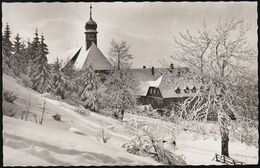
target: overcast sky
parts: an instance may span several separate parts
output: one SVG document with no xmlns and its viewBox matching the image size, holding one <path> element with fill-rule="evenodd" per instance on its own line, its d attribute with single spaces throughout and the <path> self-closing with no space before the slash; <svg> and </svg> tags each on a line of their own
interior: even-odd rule
<svg viewBox="0 0 260 168">
<path fill-rule="evenodd" d="M 92 3 L 93 7 L 93 13 L 92 17 L 96 22 L 98 26 L 98 46 L 104 55 L 108 55 L 110 44 L 112 38 L 118 41 L 125 40 L 131 45 L 130 52 L 134 55 L 133 64 L 134 67 L 150 66 L 161 67 L 159 60 L 164 59 L 171 62 L 169 58 L 175 50 L 172 36 L 187 30 L 195 31 L 200 27 L 204 20 L 208 23 L 209 27 L 215 26 L 219 20 L 223 21 L 228 19 L 237 18 L 242 18 L 252 26 L 248 34 L 248 38 L 253 47 L 257 48 L 257 2 L 197 2 L 152 2 L 139 3 L 133 2 L 125 2 L 99 3 Z M 64 52 L 68 50 L 85 44 L 84 29 L 85 24 L 89 19 L 89 3 L 2 3 L 2 20 L 3 26 L 8 22 L 12 32 L 12 39 L 17 32 L 26 42 L 28 38 L 32 39 L 36 28 L 38 28 L 40 34 L 44 34 L 50 53 L 48 60 L 53 63 L 57 54 Z"/>
</svg>

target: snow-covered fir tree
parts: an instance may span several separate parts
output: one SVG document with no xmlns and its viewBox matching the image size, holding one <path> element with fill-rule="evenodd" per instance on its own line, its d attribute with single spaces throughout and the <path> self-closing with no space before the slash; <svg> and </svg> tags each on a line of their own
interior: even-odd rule
<svg viewBox="0 0 260 168">
<path fill-rule="evenodd" d="M 47 58 L 48 50 L 47 46 L 44 42 L 44 37 L 43 34 L 41 37 L 41 41 L 39 45 L 39 53 L 35 56 L 37 56 L 33 61 L 31 80 L 33 84 L 33 88 L 41 93 L 48 92 L 50 91 L 53 85 L 53 81 L 51 72 L 51 68 L 49 64 L 48 63 Z"/>
<path fill-rule="evenodd" d="M 36 28 L 35 36 L 32 43 L 29 46 L 28 44 L 27 50 L 28 58 L 27 56 L 28 62 L 27 60 L 28 64 L 28 76 L 31 78 L 34 71 L 33 67 L 34 65 L 34 63 L 35 57 L 36 59 L 39 53 L 40 48 L 39 46 L 40 44 L 38 35 L 38 31 Z"/>
<path fill-rule="evenodd" d="M 2 62 L 3 60 L 2 64 L 3 68 L 2 66 L 4 72 L 9 72 L 12 66 L 11 64 L 12 52 L 12 47 L 13 45 L 10 39 L 11 33 L 8 23 L 7 23 L 5 28 L 4 35 L 2 37 Z"/>
<path fill-rule="evenodd" d="M 65 93 L 68 92 L 70 89 L 71 84 L 69 77 L 64 74 L 61 70 L 62 65 L 61 61 L 57 58 L 54 64 L 53 65 L 53 90 L 52 90 L 54 94 L 60 96 L 64 100 L 67 94 Z"/>
<path fill-rule="evenodd" d="M 91 65 L 89 67 L 84 69 L 81 73 L 80 80 L 81 85 L 79 89 L 79 95 L 81 100 L 86 108 L 88 108 L 94 111 L 97 111 L 99 107 L 99 97 L 100 97 L 98 89 L 100 81 L 98 74 L 97 75 Z"/>
<path fill-rule="evenodd" d="M 24 43 L 21 43 L 21 37 L 20 39 L 19 34 L 17 34 L 15 38 L 13 50 L 14 52 L 13 59 L 12 64 L 13 62 L 13 69 L 14 73 L 18 76 L 20 76 L 21 73 L 26 74 L 26 68 L 25 47 Z"/>
<path fill-rule="evenodd" d="M 25 49 L 25 63 L 27 67 L 27 73 L 28 71 L 30 60 L 32 53 L 32 42 L 31 44 L 30 39 L 28 39 L 26 48 Z"/>
</svg>

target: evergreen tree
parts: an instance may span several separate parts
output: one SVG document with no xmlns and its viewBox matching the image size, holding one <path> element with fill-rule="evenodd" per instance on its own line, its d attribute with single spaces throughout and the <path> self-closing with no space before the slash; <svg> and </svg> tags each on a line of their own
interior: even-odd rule
<svg viewBox="0 0 260 168">
<path fill-rule="evenodd" d="M 61 63 L 57 57 L 56 61 L 53 66 L 53 92 L 54 94 L 59 96 L 63 99 L 65 99 L 65 94 L 67 90 L 67 85 L 68 87 L 69 80 L 68 76 L 65 76 L 61 70 Z"/>
<path fill-rule="evenodd" d="M 26 67 L 25 50 L 25 45 L 19 41 L 22 39 L 18 36 L 20 35 L 18 33 L 15 38 L 14 45 L 13 49 L 14 49 L 13 61 L 12 62 L 13 66 L 13 70 L 16 75 L 20 76 L 20 73 L 26 74 Z"/>
<path fill-rule="evenodd" d="M 90 65 L 88 68 L 84 69 L 80 77 L 81 84 L 82 84 L 80 88 L 79 89 L 79 95 L 81 100 L 86 108 L 90 108 L 91 110 L 96 111 L 98 110 L 99 102 L 99 98 L 100 96 L 98 90 L 98 86 L 100 82 L 98 75 L 97 75 L 94 70 Z"/>
<path fill-rule="evenodd" d="M 29 44 L 27 49 L 28 55 L 28 75 L 31 79 L 32 77 L 32 75 L 34 71 L 33 67 L 34 65 L 34 61 L 38 56 L 38 55 L 40 52 L 40 44 L 38 36 L 38 31 L 36 28 L 35 36 L 33 41 L 30 45 Z"/>
<path fill-rule="evenodd" d="M 42 34 L 41 39 L 41 41 L 39 45 L 39 53 L 38 53 L 36 58 L 33 61 L 34 65 L 32 67 L 32 72 L 31 79 L 33 84 L 33 88 L 41 93 L 47 92 L 50 91 L 53 85 L 52 80 L 51 68 L 47 61 L 47 56 L 45 56 L 49 53 L 48 50 L 47 46 L 44 42 L 44 37 Z"/>
<path fill-rule="evenodd" d="M 30 39 L 28 39 L 27 43 L 27 47 L 25 49 L 25 63 L 27 67 L 27 71 L 28 73 L 28 69 L 30 61 L 30 60 L 32 53 L 33 49 L 32 51 L 32 42 L 31 44 Z"/>
<path fill-rule="evenodd" d="M 35 36 L 31 46 L 31 50 L 32 52 L 30 56 L 30 59 L 33 60 L 38 56 L 36 55 L 40 52 L 37 50 L 40 50 L 40 44 L 41 46 L 38 35 L 38 31 L 36 28 Z"/>
<path fill-rule="evenodd" d="M 12 51 L 12 47 L 13 45 L 11 41 L 10 40 L 11 32 L 8 24 L 7 22 L 4 34 L 2 40 L 2 57 L 3 61 L 2 66 L 3 64 L 3 69 L 5 72 L 9 72 L 12 67 L 11 63 Z"/>
</svg>

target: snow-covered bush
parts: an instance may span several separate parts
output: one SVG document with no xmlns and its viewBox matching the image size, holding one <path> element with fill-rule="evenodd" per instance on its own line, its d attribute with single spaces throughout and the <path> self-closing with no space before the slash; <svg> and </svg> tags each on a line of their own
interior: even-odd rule
<svg viewBox="0 0 260 168">
<path fill-rule="evenodd" d="M 157 161 L 168 165 L 186 165 L 186 163 L 183 157 L 183 156 L 175 154 L 174 152 L 175 148 L 173 146 L 171 149 L 170 147 L 165 145 L 165 143 L 169 143 L 167 145 L 174 146 L 175 140 L 173 144 L 173 142 L 168 142 L 155 136 L 154 131 L 154 130 L 146 125 L 138 123 L 136 120 L 134 124 L 134 121 L 130 127 L 132 127 L 132 130 L 136 130 L 135 138 L 129 142 L 121 145 L 124 148 L 130 153 L 143 156 L 147 156 L 151 157 Z"/>
<path fill-rule="evenodd" d="M 6 100 L 8 102 L 12 103 L 17 99 L 17 95 L 12 91 L 4 90 L 3 92 L 3 96 L 4 100 Z"/>
<path fill-rule="evenodd" d="M 82 115 L 86 116 L 90 116 L 91 115 L 89 111 L 89 110 L 82 108 L 78 108 L 74 111 Z"/>
<path fill-rule="evenodd" d="M 12 109 L 12 105 L 11 107 L 8 102 L 4 101 L 3 102 L 3 114 L 10 117 L 14 117 L 16 113 L 13 107 Z"/>
<path fill-rule="evenodd" d="M 27 120 L 30 121 L 35 121 L 33 122 L 38 123 L 37 116 L 36 114 L 30 111 L 23 111 L 19 114 L 21 114 L 21 119 L 27 121 Z"/>
<path fill-rule="evenodd" d="M 231 132 L 231 138 L 233 138 L 240 141 L 241 143 L 245 143 L 248 146 L 254 146 L 258 147 L 258 141 L 259 137 L 258 132 L 258 128 L 252 127 L 249 123 L 244 121 L 244 122 L 237 123 L 237 122 L 232 123 L 232 125 L 231 125 L 233 128 Z"/>
<path fill-rule="evenodd" d="M 46 98 L 53 99 L 53 97 L 50 93 L 46 92 L 41 95 L 41 96 Z"/>
<path fill-rule="evenodd" d="M 98 140 L 104 142 L 102 143 L 107 143 L 110 139 L 112 135 L 108 129 L 104 128 L 103 122 L 102 125 L 98 130 L 97 137 Z"/>
<path fill-rule="evenodd" d="M 52 116 L 56 121 L 61 121 L 62 116 L 60 114 L 56 113 L 56 114 Z"/>
<path fill-rule="evenodd" d="M 70 96 L 66 97 L 64 101 L 69 104 L 75 106 L 79 107 L 80 106 L 82 105 L 82 102 L 81 102 L 76 94 L 71 94 Z"/>
</svg>

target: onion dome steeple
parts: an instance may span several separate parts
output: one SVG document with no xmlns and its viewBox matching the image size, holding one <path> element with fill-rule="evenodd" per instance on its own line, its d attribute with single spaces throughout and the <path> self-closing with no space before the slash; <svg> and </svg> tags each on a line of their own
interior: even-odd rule
<svg viewBox="0 0 260 168">
<path fill-rule="evenodd" d="M 86 30 L 90 30 L 88 29 L 92 30 L 96 30 L 97 28 L 97 24 L 96 23 L 92 18 L 92 5 L 90 5 L 90 18 L 88 22 L 86 23 L 85 28 Z"/>
<path fill-rule="evenodd" d="M 90 3 L 90 18 L 88 22 L 86 23 L 85 28 L 86 31 L 85 32 L 86 49 L 87 50 L 88 50 L 92 44 L 93 43 L 95 43 L 97 46 L 97 32 L 98 34 L 97 30 L 96 32 L 97 26 L 96 22 L 92 19 L 92 6 Z"/>
</svg>

